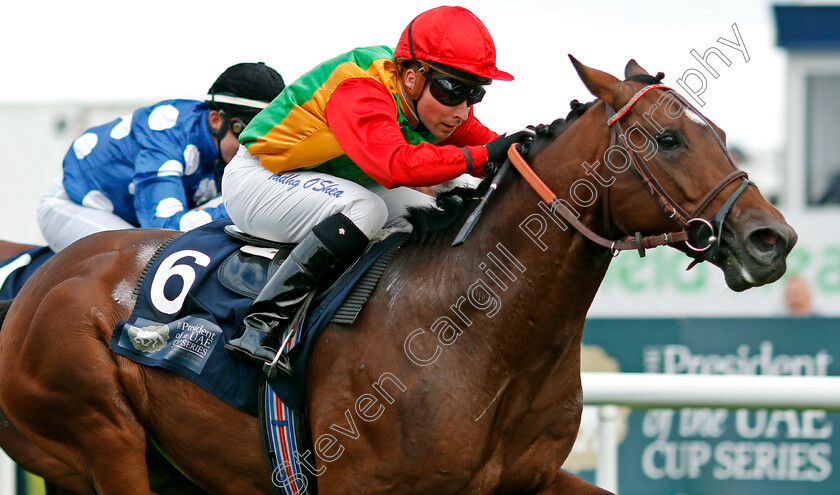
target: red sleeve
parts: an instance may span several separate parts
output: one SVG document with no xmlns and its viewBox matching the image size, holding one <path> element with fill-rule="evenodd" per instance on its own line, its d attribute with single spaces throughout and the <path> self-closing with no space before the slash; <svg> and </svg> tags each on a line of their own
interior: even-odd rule
<svg viewBox="0 0 840 495">
<path fill-rule="evenodd" d="M 464 148 L 451 144 L 447 145 L 423 143 L 411 145 L 405 140 L 396 117 L 396 103 L 393 97 L 380 82 L 369 78 L 353 78 L 342 82 L 333 93 L 325 109 L 326 120 L 339 145 L 349 158 L 367 174 L 385 187 L 392 188 L 402 186 L 432 186 L 448 181 L 467 172 L 467 161 L 463 149 L 468 151 L 472 159 L 472 175 L 481 174 L 487 161 L 486 149 L 478 143 L 464 142 Z"/>
</svg>

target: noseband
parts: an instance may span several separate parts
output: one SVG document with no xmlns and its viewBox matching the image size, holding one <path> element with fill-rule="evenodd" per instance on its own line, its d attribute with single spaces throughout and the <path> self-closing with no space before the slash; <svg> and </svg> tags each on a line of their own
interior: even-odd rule
<svg viewBox="0 0 840 495">
<path fill-rule="evenodd" d="M 538 193 L 550 208 L 585 236 L 597 244 L 610 249 L 613 255 L 625 250 L 637 250 L 641 256 L 645 256 L 645 249 L 666 245 L 685 243 L 695 260 L 689 267 L 705 260 L 716 262 L 720 255 L 720 246 L 724 220 L 737 199 L 752 182 L 748 180 L 746 172 L 737 170 L 733 160 L 720 137 L 705 117 L 675 91 L 665 85 L 653 84 L 641 89 L 617 112 L 606 121 L 611 133 L 611 147 L 618 145 L 630 158 L 634 168 L 651 194 L 669 218 L 675 221 L 682 230 L 657 235 L 643 236 L 639 232 L 622 240 L 611 240 L 596 233 L 582 223 L 557 197 L 534 172 L 513 145 L 508 151 L 509 158 L 520 173 Z M 653 89 L 663 89 L 686 107 L 687 111 L 693 111 L 709 129 L 734 170 L 708 192 L 690 214 L 670 197 L 633 147 L 629 145 L 629 138 L 623 131 L 619 121 L 624 117 L 640 98 Z M 701 218 L 700 214 L 729 184 L 740 179 L 741 183 L 711 219 Z M 605 225 L 609 225 L 608 187 L 605 180 L 603 187 Z M 607 113 L 612 113 L 613 109 L 605 102 Z"/>
</svg>

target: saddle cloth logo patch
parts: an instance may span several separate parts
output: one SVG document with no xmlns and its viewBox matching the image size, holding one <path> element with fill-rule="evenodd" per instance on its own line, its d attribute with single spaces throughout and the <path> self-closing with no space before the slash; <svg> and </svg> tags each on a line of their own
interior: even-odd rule
<svg viewBox="0 0 840 495">
<path fill-rule="evenodd" d="M 143 328 L 126 324 L 126 331 L 135 349 L 142 352 L 153 353 L 163 348 L 168 341 L 170 333 L 168 326 L 152 326 Z"/>
<path fill-rule="evenodd" d="M 126 352 L 142 356 L 147 363 L 152 362 L 157 364 L 168 363 L 168 368 L 180 368 L 198 374 L 203 370 L 211 353 L 222 337 L 222 330 L 218 325 L 200 317 L 189 316 L 167 324 L 162 324 L 138 317 L 134 324 L 126 323 L 117 345 Z"/>
</svg>

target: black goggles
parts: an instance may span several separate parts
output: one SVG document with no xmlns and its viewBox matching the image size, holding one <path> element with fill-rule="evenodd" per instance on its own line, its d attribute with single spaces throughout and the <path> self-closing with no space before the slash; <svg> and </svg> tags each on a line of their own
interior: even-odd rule
<svg viewBox="0 0 840 495">
<path fill-rule="evenodd" d="M 481 85 L 472 85 L 452 78 L 441 76 L 430 77 L 429 89 L 432 96 L 440 103 L 447 106 L 456 106 L 466 101 L 468 106 L 472 106 L 482 100 L 486 92 L 485 88 Z"/>
</svg>

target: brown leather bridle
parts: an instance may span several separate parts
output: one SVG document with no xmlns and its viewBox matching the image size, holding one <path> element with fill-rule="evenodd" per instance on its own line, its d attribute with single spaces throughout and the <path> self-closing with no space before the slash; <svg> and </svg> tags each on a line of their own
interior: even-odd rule
<svg viewBox="0 0 840 495">
<path fill-rule="evenodd" d="M 682 230 L 655 235 L 642 236 L 640 232 L 620 240 L 612 240 L 598 234 L 582 223 L 536 174 L 518 152 L 515 145 L 509 147 L 508 156 L 515 167 L 553 211 L 586 237 L 597 244 L 610 249 L 614 256 L 625 250 L 637 250 L 641 256 L 645 256 L 645 249 L 666 245 L 685 243 L 695 260 L 689 267 L 705 260 L 716 262 L 720 254 L 720 242 L 724 221 L 733 204 L 748 186 L 754 184 L 748 180 L 746 172 L 738 170 L 724 143 L 708 120 L 688 102 L 669 87 L 659 84 L 653 84 L 640 89 L 619 112 L 615 113 L 607 122 L 611 132 L 611 147 L 617 144 L 629 157 L 634 169 L 651 194 L 669 218 L 675 221 Z M 629 145 L 629 139 L 623 130 L 619 121 L 624 117 L 640 98 L 652 89 L 663 89 L 700 118 L 709 129 L 726 156 L 733 170 L 708 192 L 690 214 L 682 208 L 665 190 L 633 147 Z M 711 219 L 701 218 L 700 214 L 729 184 L 740 179 L 741 183 Z M 604 200 L 604 224 L 609 225 L 610 221 L 607 197 L 609 185 L 603 184 Z M 607 114 L 613 113 L 613 109 L 605 102 Z"/>
</svg>

